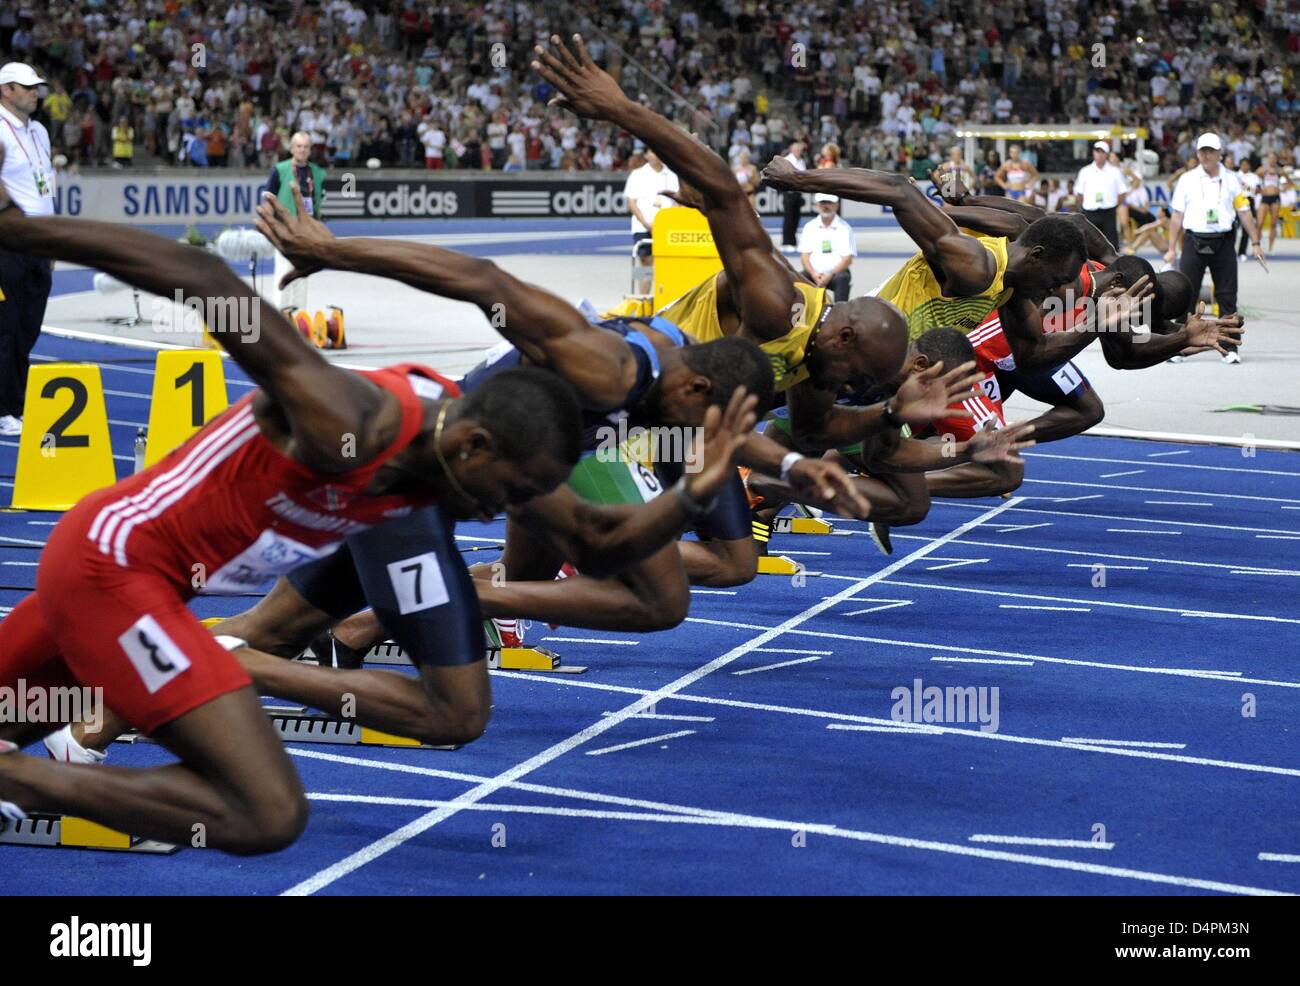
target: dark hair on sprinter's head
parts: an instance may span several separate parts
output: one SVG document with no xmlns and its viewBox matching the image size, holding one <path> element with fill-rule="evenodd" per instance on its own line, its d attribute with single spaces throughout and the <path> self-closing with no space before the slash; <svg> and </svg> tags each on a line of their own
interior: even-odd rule
<svg viewBox="0 0 1300 986">
<path fill-rule="evenodd" d="M 1083 235 L 1070 220 L 1058 216 L 1048 215 L 1035 220 L 1021 233 L 1016 242 L 1025 247 L 1041 246 L 1043 250 L 1043 260 L 1048 263 L 1064 262 L 1075 256 L 1081 264 L 1086 254 L 1086 245 Z"/>
<path fill-rule="evenodd" d="M 725 407 L 737 387 L 744 386 L 749 394 L 758 397 L 757 412 L 760 416 L 772 406 L 775 390 L 773 369 L 767 355 L 751 340 L 734 337 L 724 338 L 682 348 L 682 359 L 689 369 L 706 377 L 713 383 L 709 404 Z"/>
<path fill-rule="evenodd" d="M 1163 304 L 1159 310 L 1162 318 L 1182 322 L 1191 311 L 1194 299 L 1194 288 L 1189 278 L 1179 270 L 1163 271 L 1155 276 L 1163 298 Z"/>
<path fill-rule="evenodd" d="M 945 326 L 930 329 L 920 335 L 914 343 L 917 352 L 926 356 L 932 364 L 942 361 L 946 370 L 951 370 L 975 359 L 974 349 L 966 334 L 955 328 Z"/>
<path fill-rule="evenodd" d="M 522 367 L 501 372 L 487 379 L 482 385 L 460 399 L 456 418 L 475 420 L 491 433 L 498 454 L 522 465 L 542 453 L 568 465 L 576 464 L 581 454 L 582 438 L 580 406 L 576 394 L 567 382 L 553 372 L 532 367 Z"/>
</svg>

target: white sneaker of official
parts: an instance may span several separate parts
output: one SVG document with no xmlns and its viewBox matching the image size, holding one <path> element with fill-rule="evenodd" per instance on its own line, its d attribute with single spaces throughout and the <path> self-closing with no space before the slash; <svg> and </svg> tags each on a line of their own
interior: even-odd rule
<svg viewBox="0 0 1300 986">
<path fill-rule="evenodd" d="M 9 436 L 13 436 L 20 435 L 22 430 L 22 419 L 11 415 L 0 416 L 0 435 Z"/>
<path fill-rule="evenodd" d="M 1241 359 L 1239 353 L 1236 351 L 1231 351 L 1222 356 L 1222 362 L 1226 364 L 1241 364 Z"/>
</svg>

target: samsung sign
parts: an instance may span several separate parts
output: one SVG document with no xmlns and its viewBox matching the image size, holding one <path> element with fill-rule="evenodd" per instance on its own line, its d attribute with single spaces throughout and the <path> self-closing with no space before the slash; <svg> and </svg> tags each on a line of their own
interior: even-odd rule
<svg viewBox="0 0 1300 986">
<path fill-rule="evenodd" d="M 213 178 L 169 175 L 142 177 L 95 176 L 61 176 L 56 183 L 55 208 L 60 215 L 126 223 L 179 223 L 198 222 L 251 223 L 265 176 L 237 176 Z"/>
</svg>

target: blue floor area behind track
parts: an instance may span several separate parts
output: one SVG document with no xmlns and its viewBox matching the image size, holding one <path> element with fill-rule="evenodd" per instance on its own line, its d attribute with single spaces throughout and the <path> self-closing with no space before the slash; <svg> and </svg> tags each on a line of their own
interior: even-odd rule
<svg viewBox="0 0 1300 986">
<path fill-rule="evenodd" d="M 532 627 L 531 639 L 590 669 L 583 675 L 494 674 L 495 716 L 481 741 L 455 752 L 312 745 L 291 748 L 313 802 L 310 824 L 298 844 L 274 856 L 242 860 L 191 848 L 170 857 L 0 847 L 6 891 L 19 894 L 540 893 L 965 893 L 1123 894 L 1300 891 L 1300 802 L 1300 454 L 1085 437 L 1032 450 L 1017 500 L 938 501 L 924 524 L 895 532 L 895 556 L 881 557 L 860 523 L 838 522 L 831 537 L 776 535 L 772 546 L 807 565 L 804 578 L 764 577 L 736 590 L 696 591 L 687 623 L 653 635 Z M 43 337 L 37 355 L 101 363 L 119 475 L 129 472 L 135 428 L 147 420 L 152 352 Z M 57 514 L 0 513 L 0 605 L 11 608 L 32 584 L 40 548 Z M 970 689 L 984 701 L 982 722 L 899 723 L 897 710 L 930 687 Z M 112 762 L 138 767 L 171 759 L 160 747 L 115 745 Z M 489 545 L 502 534 L 502 524 L 460 526 L 465 546 Z M 202 599 L 193 607 L 202 616 L 237 612 L 251 601 Z M 12 486 L 17 440 L 0 441 L 0 482 Z M 232 399 L 248 390 L 241 375 L 227 363 Z"/>
</svg>

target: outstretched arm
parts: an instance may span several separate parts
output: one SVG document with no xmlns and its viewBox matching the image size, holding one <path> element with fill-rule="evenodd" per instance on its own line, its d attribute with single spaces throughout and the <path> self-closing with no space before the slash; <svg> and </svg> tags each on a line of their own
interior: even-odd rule
<svg viewBox="0 0 1300 986">
<path fill-rule="evenodd" d="M 396 400 L 363 376 L 331 365 L 301 337 L 280 312 L 260 298 L 217 256 L 129 226 L 58 217 L 28 218 L 10 205 L 0 184 L 0 240 L 6 247 L 41 257 L 71 261 L 101 270 L 128 284 L 164 298 L 198 299 L 203 305 L 205 325 L 234 359 L 280 408 L 291 427 L 291 456 L 322 472 L 346 472 L 368 461 L 390 442 Z"/>
<path fill-rule="evenodd" d="M 560 91 L 554 103 L 582 117 L 609 121 L 642 139 L 698 196 L 700 209 L 708 219 L 731 292 L 731 299 L 745 328 L 758 339 L 777 339 L 790 332 L 792 308 L 798 297 L 784 268 L 773 258 L 771 241 L 727 164 L 710 149 L 660 115 L 628 98 L 615 81 L 594 63 L 579 36 L 574 35 L 572 51 L 553 35 L 551 51 L 538 47 L 533 68 Z"/>
<path fill-rule="evenodd" d="M 961 233 L 956 224 L 904 175 L 865 169 L 832 168 L 798 171 L 784 159 L 777 157 L 763 171 L 764 183 L 775 188 L 806 192 L 825 192 L 856 201 L 869 202 L 890 207 L 900 225 L 921 250 L 946 294 L 950 296 L 976 295 L 988 288 L 996 276 L 996 262 L 990 252 L 974 238 Z"/>
<path fill-rule="evenodd" d="M 1114 368 L 1124 370 L 1140 369 L 1156 365 L 1182 353 L 1192 354 L 1212 350 L 1226 355 L 1226 345 L 1240 345 L 1243 332 L 1241 316 L 1237 315 L 1220 318 L 1208 318 L 1198 314 L 1187 319 L 1183 327 L 1172 333 L 1152 334 L 1144 341 L 1138 342 L 1133 335 L 1125 333 L 1108 333 L 1101 336 L 1102 349 L 1108 364 Z"/>
<path fill-rule="evenodd" d="M 756 398 L 747 395 L 742 387 L 737 389 L 724 412 L 714 406 L 706 415 L 700 471 L 686 474 L 676 487 L 641 506 L 597 504 L 580 498 L 566 485 L 511 512 L 514 517 L 547 538 L 584 574 L 599 576 L 620 571 L 653 554 L 684 531 L 735 474 L 734 460 L 756 422 Z"/>
<path fill-rule="evenodd" d="M 296 186 L 292 189 L 298 208 L 296 217 L 274 198 L 266 196 L 258 209 L 258 228 L 294 264 L 295 270 L 286 275 L 281 285 L 320 269 L 344 270 L 394 279 L 429 293 L 477 305 L 501 335 L 518 348 L 532 363 L 550 368 L 574 386 L 585 404 L 596 409 L 615 406 L 624 398 L 635 380 L 636 366 L 627 345 L 613 334 L 594 329 L 574 307 L 550 292 L 517 279 L 486 258 L 477 258 L 439 247 L 386 238 L 336 238 L 323 223 L 307 214 Z"/>
</svg>

